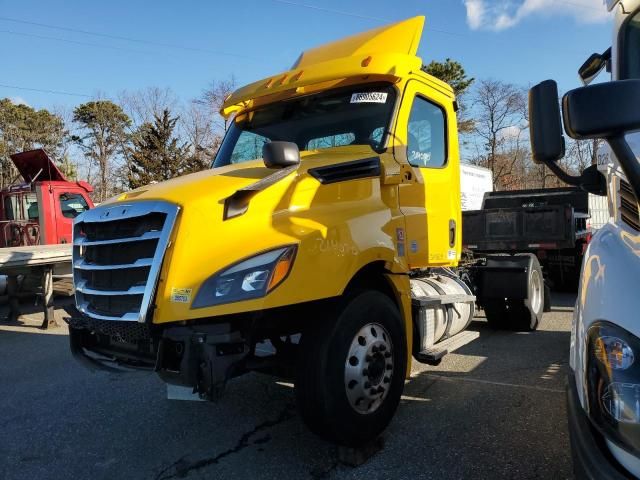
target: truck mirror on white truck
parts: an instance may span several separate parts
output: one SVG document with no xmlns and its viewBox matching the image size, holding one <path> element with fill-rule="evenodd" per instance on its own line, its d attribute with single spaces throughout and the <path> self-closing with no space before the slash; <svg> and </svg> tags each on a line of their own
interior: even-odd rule
<svg viewBox="0 0 640 480">
<path fill-rule="evenodd" d="M 564 171 L 557 163 L 565 155 L 565 146 L 558 95 L 557 83 L 552 80 L 546 80 L 535 86 L 529 91 L 530 135 L 533 161 L 544 164 L 565 183 L 577 186 L 590 193 L 598 195 L 606 195 L 606 178 L 596 169 L 591 166 L 586 169 L 578 176 L 571 175 Z M 568 102 L 572 102 L 570 95 L 575 90 L 564 96 L 563 103 L 565 112 L 564 123 L 568 133 L 574 138 L 566 123 L 571 121 L 567 116 Z M 594 87 L 584 87 L 580 90 Z"/>
<path fill-rule="evenodd" d="M 585 139 L 604 138 L 612 149 L 620 163 L 634 191 L 636 198 L 640 198 L 640 165 L 625 138 L 626 133 L 640 130 L 640 112 L 637 108 L 640 98 L 640 79 L 630 79 L 603 83 L 571 90 L 562 98 L 564 127 L 568 135 L 575 139 Z"/>
</svg>

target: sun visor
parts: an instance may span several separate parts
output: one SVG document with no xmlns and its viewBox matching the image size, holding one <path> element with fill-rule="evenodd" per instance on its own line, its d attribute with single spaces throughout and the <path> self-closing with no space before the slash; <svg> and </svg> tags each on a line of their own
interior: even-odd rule
<svg viewBox="0 0 640 480">
<path fill-rule="evenodd" d="M 416 56 L 425 20 L 425 16 L 417 16 L 409 19 L 350 36 L 303 52 L 291 69 L 305 68 L 311 65 L 339 58 L 365 55 L 370 54 L 383 54 L 393 53 Z"/>
</svg>

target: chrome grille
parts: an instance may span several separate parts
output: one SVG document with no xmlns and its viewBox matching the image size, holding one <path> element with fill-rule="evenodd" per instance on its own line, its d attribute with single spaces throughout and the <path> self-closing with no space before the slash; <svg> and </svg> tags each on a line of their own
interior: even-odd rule
<svg viewBox="0 0 640 480">
<path fill-rule="evenodd" d="M 141 201 L 128 204 L 105 205 L 83 213 L 74 221 L 73 266 L 77 308 L 86 315 L 98 320 L 144 322 L 154 295 L 162 262 L 179 208 L 175 205 L 159 201 Z"/>
<path fill-rule="evenodd" d="M 624 180 L 620 179 L 619 187 L 620 201 L 620 213 L 621 219 L 631 227 L 640 231 L 640 218 L 638 204 L 630 184 Z"/>
</svg>

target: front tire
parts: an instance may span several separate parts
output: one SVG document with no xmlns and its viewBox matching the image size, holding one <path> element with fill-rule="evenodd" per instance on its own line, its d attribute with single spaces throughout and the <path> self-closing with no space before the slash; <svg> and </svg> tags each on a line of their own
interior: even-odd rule
<svg viewBox="0 0 640 480">
<path fill-rule="evenodd" d="M 348 446 L 358 446 L 374 440 L 389 424 L 398 406 L 403 389 L 407 363 L 406 339 L 401 315 L 395 303 L 386 295 L 378 291 L 369 290 L 357 292 L 339 300 L 317 316 L 302 336 L 295 385 L 297 404 L 303 420 L 314 433 L 329 441 Z"/>
</svg>

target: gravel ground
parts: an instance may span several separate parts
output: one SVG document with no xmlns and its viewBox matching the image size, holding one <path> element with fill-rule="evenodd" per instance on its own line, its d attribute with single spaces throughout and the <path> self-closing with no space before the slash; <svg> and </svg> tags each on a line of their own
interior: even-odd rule
<svg viewBox="0 0 640 480">
<path fill-rule="evenodd" d="M 292 386 L 253 373 L 233 381 L 219 403 L 167 401 L 165 385 L 151 373 L 108 374 L 88 372 L 70 357 L 65 327 L 44 332 L 34 327 L 41 321 L 36 313 L 23 317 L 23 326 L 0 326 L 0 479 L 166 479 L 171 478 L 214 479 L 355 479 L 450 478 L 498 479 L 571 478 L 571 468 L 563 387 L 568 367 L 569 336 L 573 296 L 555 294 L 553 312 L 547 313 L 539 331 L 532 333 L 497 332 L 489 329 L 481 316 L 471 327 L 481 332 L 480 339 L 447 356 L 438 368 L 415 364 L 400 407 L 384 436 L 385 448 L 357 469 L 339 463 L 336 450 L 307 431 L 295 410 Z"/>
</svg>

